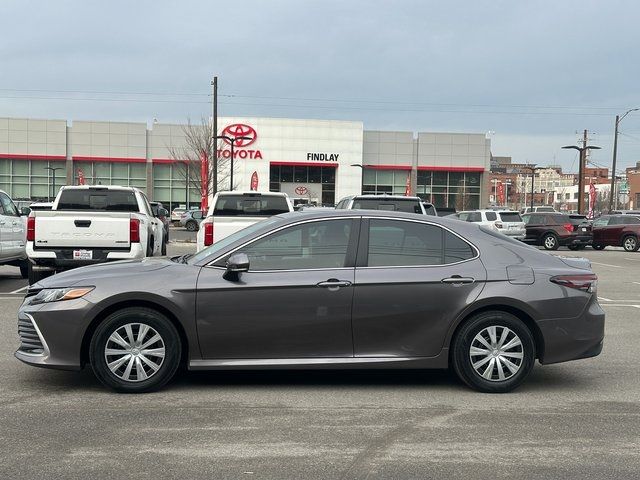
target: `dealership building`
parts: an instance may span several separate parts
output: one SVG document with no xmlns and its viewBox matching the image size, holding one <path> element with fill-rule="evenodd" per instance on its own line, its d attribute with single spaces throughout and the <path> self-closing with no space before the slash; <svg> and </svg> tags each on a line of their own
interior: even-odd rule
<svg viewBox="0 0 640 480">
<path fill-rule="evenodd" d="M 362 122 L 349 121 L 239 117 L 219 117 L 219 134 L 238 139 L 234 144 L 234 188 L 238 190 L 279 191 L 320 204 L 334 204 L 345 196 L 361 193 L 416 194 L 440 207 L 452 207 L 458 210 L 485 206 L 488 202 L 488 175 L 490 168 L 490 140 L 483 134 L 364 130 Z M 186 147 L 185 126 L 176 124 L 53 120 L 41 119 L 0 118 L 0 188 L 16 199 L 42 200 L 54 195 L 53 176 L 56 186 L 84 183 L 98 185 L 127 185 L 142 188 L 152 200 L 160 201 L 171 207 L 187 203 L 200 204 L 200 192 L 185 177 L 183 164 L 175 161 L 175 152 Z M 228 159 L 231 155 L 229 143 L 219 143 L 218 156 Z M 227 184 L 229 176 L 221 175 Z M 231 186 L 220 184 L 222 190 Z"/>
</svg>

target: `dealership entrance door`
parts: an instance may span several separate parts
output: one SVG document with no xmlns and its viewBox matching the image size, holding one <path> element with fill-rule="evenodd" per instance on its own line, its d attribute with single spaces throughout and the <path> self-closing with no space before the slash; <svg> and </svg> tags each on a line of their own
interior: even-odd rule
<svg viewBox="0 0 640 480">
<path fill-rule="evenodd" d="M 287 193 L 291 198 L 296 199 L 300 202 L 321 205 L 333 206 L 336 202 L 335 191 L 336 165 L 309 166 L 297 163 L 295 164 L 274 164 L 273 162 L 270 166 L 270 191 Z"/>
</svg>

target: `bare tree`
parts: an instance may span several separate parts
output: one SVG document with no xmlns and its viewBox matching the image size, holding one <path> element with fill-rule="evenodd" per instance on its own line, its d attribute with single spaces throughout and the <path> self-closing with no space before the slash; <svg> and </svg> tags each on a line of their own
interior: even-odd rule
<svg viewBox="0 0 640 480">
<path fill-rule="evenodd" d="M 230 189 L 230 157 L 218 156 L 218 152 L 225 149 L 225 144 L 223 140 L 216 141 L 207 118 L 202 118 L 200 124 L 193 124 L 190 120 L 182 127 L 184 134 L 184 144 L 178 147 L 169 145 L 168 149 L 171 159 L 175 162 L 174 166 L 178 175 L 184 179 L 189 188 L 197 191 L 201 198 L 212 196 L 218 191 Z M 217 187 L 214 183 L 214 171 L 217 171 Z M 237 163 L 234 163 L 234 175 L 237 168 Z"/>
</svg>

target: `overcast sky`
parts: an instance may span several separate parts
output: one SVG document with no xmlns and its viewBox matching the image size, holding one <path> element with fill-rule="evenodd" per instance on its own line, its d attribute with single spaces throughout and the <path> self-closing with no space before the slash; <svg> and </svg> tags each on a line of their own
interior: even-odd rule
<svg viewBox="0 0 640 480">
<path fill-rule="evenodd" d="M 561 150 L 562 145 L 574 144 L 584 128 L 590 130 L 591 143 L 603 147 L 591 157 L 598 164 L 610 166 L 615 115 L 640 105 L 640 28 L 640 2 L 628 1 L 372 1 L 290 0 L 194 1 L 51 1 L 3 0 L 0 4 L 0 116 L 130 121 L 182 122 L 210 114 L 210 77 L 219 75 L 220 115 L 363 120 L 366 129 L 478 132 L 492 136 L 492 153 L 543 165 L 556 163 L 571 171 L 577 168 L 575 151 Z M 620 168 L 640 162 L 640 112 L 634 112 L 622 122 L 618 156 Z"/>
</svg>

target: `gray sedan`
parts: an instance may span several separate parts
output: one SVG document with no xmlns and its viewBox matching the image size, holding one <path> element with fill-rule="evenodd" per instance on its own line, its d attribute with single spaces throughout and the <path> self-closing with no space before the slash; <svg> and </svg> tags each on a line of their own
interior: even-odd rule
<svg viewBox="0 0 640 480">
<path fill-rule="evenodd" d="M 597 280 L 586 260 L 555 257 L 474 224 L 429 216 L 381 211 L 309 211 L 277 215 L 230 236 L 195 255 L 96 265 L 60 273 L 31 286 L 17 316 L 21 343 L 15 357 L 30 365 L 76 370 L 90 363 L 96 376 L 107 386 L 121 392 L 144 392 L 166 385 L 181 365 L 193 370 L 279 368 L 452 368 L 464 383 L 483 392 L 508 392 L 523 383 L 537 359 L 546 364 L 596 356 L 601 352 L 604 333 L 604 313 L 596 299 Z"/>
</svg>

